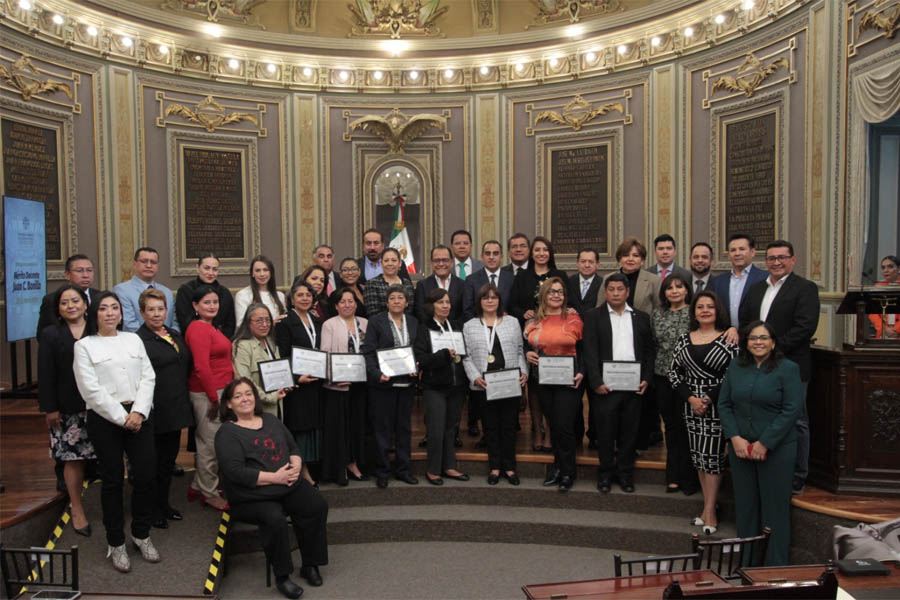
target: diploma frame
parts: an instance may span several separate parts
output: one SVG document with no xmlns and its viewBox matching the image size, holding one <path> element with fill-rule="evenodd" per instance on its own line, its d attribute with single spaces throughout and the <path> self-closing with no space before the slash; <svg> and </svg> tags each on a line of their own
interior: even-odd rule
<svg viewBox="0 0 900 600">
<path fill-rule="evenodd" d="M 602 376 L 604 384 L 612 391 L 617 391 L 638 392 L 641 381 L 641 363 L 636 361 L 603 361 L 602 366 Z"/>
<path fill-rule="evenodd" d="M 542 385 L 566 385 L 570 386 L 574 385 L 575 368 L 576 364 L 574 356 L 540 356 L 538 367 L 538 382 Z M 568 366 L 571 366 L 571 376 L 568 376 L 564 382 L 564 378 L 544 372 L 545 368 L 554 369 L 564 368 Z"/>
<path fill-rule="evenodd" d="M 350 353 L 329 353 L 329 381 L 332 383 L 350 383 L 367 382 L 367 377 L 365 359 L 364 354 Z M 346 360 L 347 357 L 356 357 L 352 362 L 362 362 L 362 372 L 361 378 L 349 378 L 343 377 L 336 379 L 334 375 L 336 370 L 335 367 L 335 360 Z M 342 370 L 353 368 L 345 365 Z"/>
<path fill-rule="evenodd" d="M 504 369 L 485 372 L 482 376 L 487 384 L 486 395 L 486 400 L 489 401 L 519 397 L 522 395 L 522 388 L 520 380 L 521 376 L 521 371 L 517 366 L 516 368 Z M 500 381 L 494 383 L 495 386 L 499 384 L 500 388 L 492 393 L 491 390 L 492 379 L 500 379 Z M 514 383 L 512 375 L 514 372 L 515 378 Z M 513 390 L 513 382 L 515 386 Z"/>
<path fill-rule="evenodd" d="M 440 350 L 446 348 L 455 348 L 458 356 L 467 356 L 467 350 L 464 337 L 462 332 L 454 331 L 452 333 L 455 345 L 448 342 L 439 331 L 429 330 L 432 352 L 436 353 Z"/>
<path fill-rule="evenodd" d="M 288 358 L 263 361 L 259 361 L 257 365 L 259 372 L 262 391 L 268 393 L 285 388 L 292 388 L 295 383 L 294 376 L 291 370 L 291 362 Z"/>
<path fill-rule="evenodd" d="M 297 346 L 292 346 L 291 359 L 291 366 L 292 372 L 296 375 L 308 375 L 320 379 L 327 379 L 328 356 L 327 352 L 309 348 Z M 313 369 L 296 369 L 295 366 L 298 361 L 312 363 Z"/>
<path fill-rule="evenodd" d="M 412 346 L 401 346 L 387 349 L 381 349 L 376 351 L 380 371 L 385 375 L 391 378 L 401 376 L 415 376 L 417 373 L 415 357 Z M 401 362 L 404 369 L 399 370 L 395 369 L 392 363 Z"/>
</svg>

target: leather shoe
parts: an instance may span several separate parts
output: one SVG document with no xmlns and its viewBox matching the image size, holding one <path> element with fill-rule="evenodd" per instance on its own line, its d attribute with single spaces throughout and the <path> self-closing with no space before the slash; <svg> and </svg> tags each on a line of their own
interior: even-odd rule
<svg viewBox="0 0 900 600">
<path fill-rule="evenodd" d="M 454 441 L 454 446 L 457 448 L 461 448 L 464 444 L 457 434 Z"/>
<path fill-rule="evenodd" d="M 84 528 L 75 528 L 73 524 L 73 529 L 75 533 L 84 537 L 91 537 L 92 533 L 91 525 L 87 524 Z"/>
<path fill-rule="evenodd" d="M 440 486 L 444 483 L 442 478 L 440 477 L 432 477 L 426 474 L 426 480 L 431 484 L 436 486 Z"/>
<path fill-rule="evenodd" d="M 546 487 L 560 484 L 561 478 L 561 474 L 559 469 L 552 469 L 545 480 L 542 485 Z"/>
<path fill-rule="evenodd" d="M 573 477 L 566 475 L 561 478 L 559 484 L 559 492 L 566 492 L 570 490 L 574 483 Z"/>
<path fill-rule="evenodd" d="M 185 472 L 184 468 L 180 465 L 176 463 L 175 463 L 172 468 L 171 475 L 179 477 L 184 476 Z"/>
<path fill-rule="evenodd" d="M 461 472 L 459 475 L 452 475 L 446 472 L 442 473 L 443 477 L 460 481 L 469 481 L 470 477 L 466 474 Z"/>
<path fill-rule="evenodd" d="M 520 480 L 517 474 L 513 473 L 512 475 L 506 474 L 504 472 L 504 474 L 508 481 L 511 485 L 516 486 L 520 485 Z"/>
<path fill-rule="evenodd" d="M 597 484 L 597 488 L 600 493 L 606 494 L 610 493 L 611 489 L 611 484 L 609 480 L 600 480 Z"/>
<path fill-rule="evenodd" d="M 179 521 L 183 520 L 183 515 L 179 511 L 175 509 L 170 507 L 164 515 L 166 519 L 175 521 Z"/>
<path fill-rule="evenodd" d="M 300 570 L 300 576 L 307 580 L 311 586 L 317 587 L 322 585 L 323 581 L 317 566 L 303 566 Z"/>
<path fill-rule="evenodd" d="M 285 580 L 281 581 L 276 580 L 276 587 L 282 595 L 287 598 L 294 599 L 300 598 L 303 594 L 303 588 L 293 582 L 290 578 L 286 578 Z"/>
<path fill-rule="evenodd" d="M 420 448 L 426 448 L 428 443 L 428 439 L 426 435 L 418 444 Z"/>
<path fill-rule="evenodd" d="M 378 488 L 382 488 L 383 489 L 388 487 L 388 478 L 386 477 L 377 477 L 376 484 Z"/>
<path fill-rule="evenodd" d="M 487 483 L 490 485 L 494 485 L 498 484 L 500 479 L 500 475 L 498 474 L 489 474 L 487 479 Z"/>
<path fill-rule="evenodd" d="M 152 524 L 154 528 L 164 529 L 168 529 L 168 522 L 165 517 L 161 517 L 161 518 L 154 520 Z"/>
<path fill-rule="evenodd" d="M 634 493 L 635 489 L 633 484 L 629 481 L 623 481 L 625 482 L 620 482 L 620 487 L 623 492 L 628 493 Z"/>
<path fill-rule="evenodd" d="M 399 481 L 401 481 L 410 485 L 414 485 L 418 484 L 418 479 L 410 474 L 407 474 L 400 475 L 396 475 L 395 478 Z"/>
</svg>

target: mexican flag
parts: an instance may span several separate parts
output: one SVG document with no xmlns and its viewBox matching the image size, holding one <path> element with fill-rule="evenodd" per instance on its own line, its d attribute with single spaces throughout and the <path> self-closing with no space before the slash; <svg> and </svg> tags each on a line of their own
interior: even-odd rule
<svg viewBox="0 0 900 600">
<path fill-rule="evenodd" d="M 406 265 L 408 273 L 413 274 L 416 272 L 415 261 L 407 229 L 405 223 L 405 211 L 404 207 L 405 197 L 401 195 L 396 195 L 393 199 L 395 207 L 394 225 L 391 234 L 389 246 L 398 250 Z"/>
</svg>

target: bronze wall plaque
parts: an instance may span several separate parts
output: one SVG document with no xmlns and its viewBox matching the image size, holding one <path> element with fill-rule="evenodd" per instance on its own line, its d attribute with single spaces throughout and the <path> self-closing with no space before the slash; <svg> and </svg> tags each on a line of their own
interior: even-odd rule
<svg viewBox="0 0 900 600">
<path fill-rule="evenodd" d="M 9 119 L 2 119 L 2 140 L 4 195 L 30 200 L 43 202 L 45 206 L 46 248 L 46 259 L 51 262 L 64 260 L 61 237 L 59 173 L 57 130 Z"/>
<path fill-rule="evenodd" d="M 214 252 L 221 258 L 240 258 L 244 256 L 244 232 L 243 157 L 241 153 L 200 148 L 184 147 L 183 152 L 185 260 L 197 259 L 205 252 Z"/>
<path fill-rule="evenodd" d="M 733 233 L 744 233 L 755 238 L 757 248 L 764 248 L 767 243 L 775 239 L 776 221 L 775 208 L 777 172 L 776 113 L 770 113 L 725 124 L 725 243 Z"/>
<path fill-rule="evenodd" d="M 576 148 L 551 150 L 551 230 L 550 234 L 556 254 L 576 254 L 581 247 L 595 248 L 600 254 L 608 253 L 609 169 L 609 144 Z"/>
</svg>

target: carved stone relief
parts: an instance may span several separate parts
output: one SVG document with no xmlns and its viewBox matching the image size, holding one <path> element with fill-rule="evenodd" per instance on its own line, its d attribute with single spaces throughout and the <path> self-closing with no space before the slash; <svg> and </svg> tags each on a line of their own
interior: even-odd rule
<svg viewBox="0 0 900 600">
<path fill-rule="evenodd" d="M 900 441 L 900 393 L 893 390 L 878 389 L 870 393 L 867 398 L 870 441 L 873 447 L 895 451 L 897 442 Z"/>
<path fill-rule="evenodd" d="M 390 37 L 392 39 L 398 39 L 402 36 L 434 37 L 443 35 L 435 21 L 448 11 L 450 7 L 440 6 L 440 0 L 355 0 L 352 4 L 346 5 L 354 20 L 349 37 L 362 36 Z"/>
<path fill-rule="evenodd" d="M 211 22 L 228 21 L 257 27 L 265 29 L 256 16 L 251 14 L 252 8 L 261 4 L 266 0 L 165 0 L 160 6 L 161 9 L 186 13 L 202 17 Z"/>
</svg>

